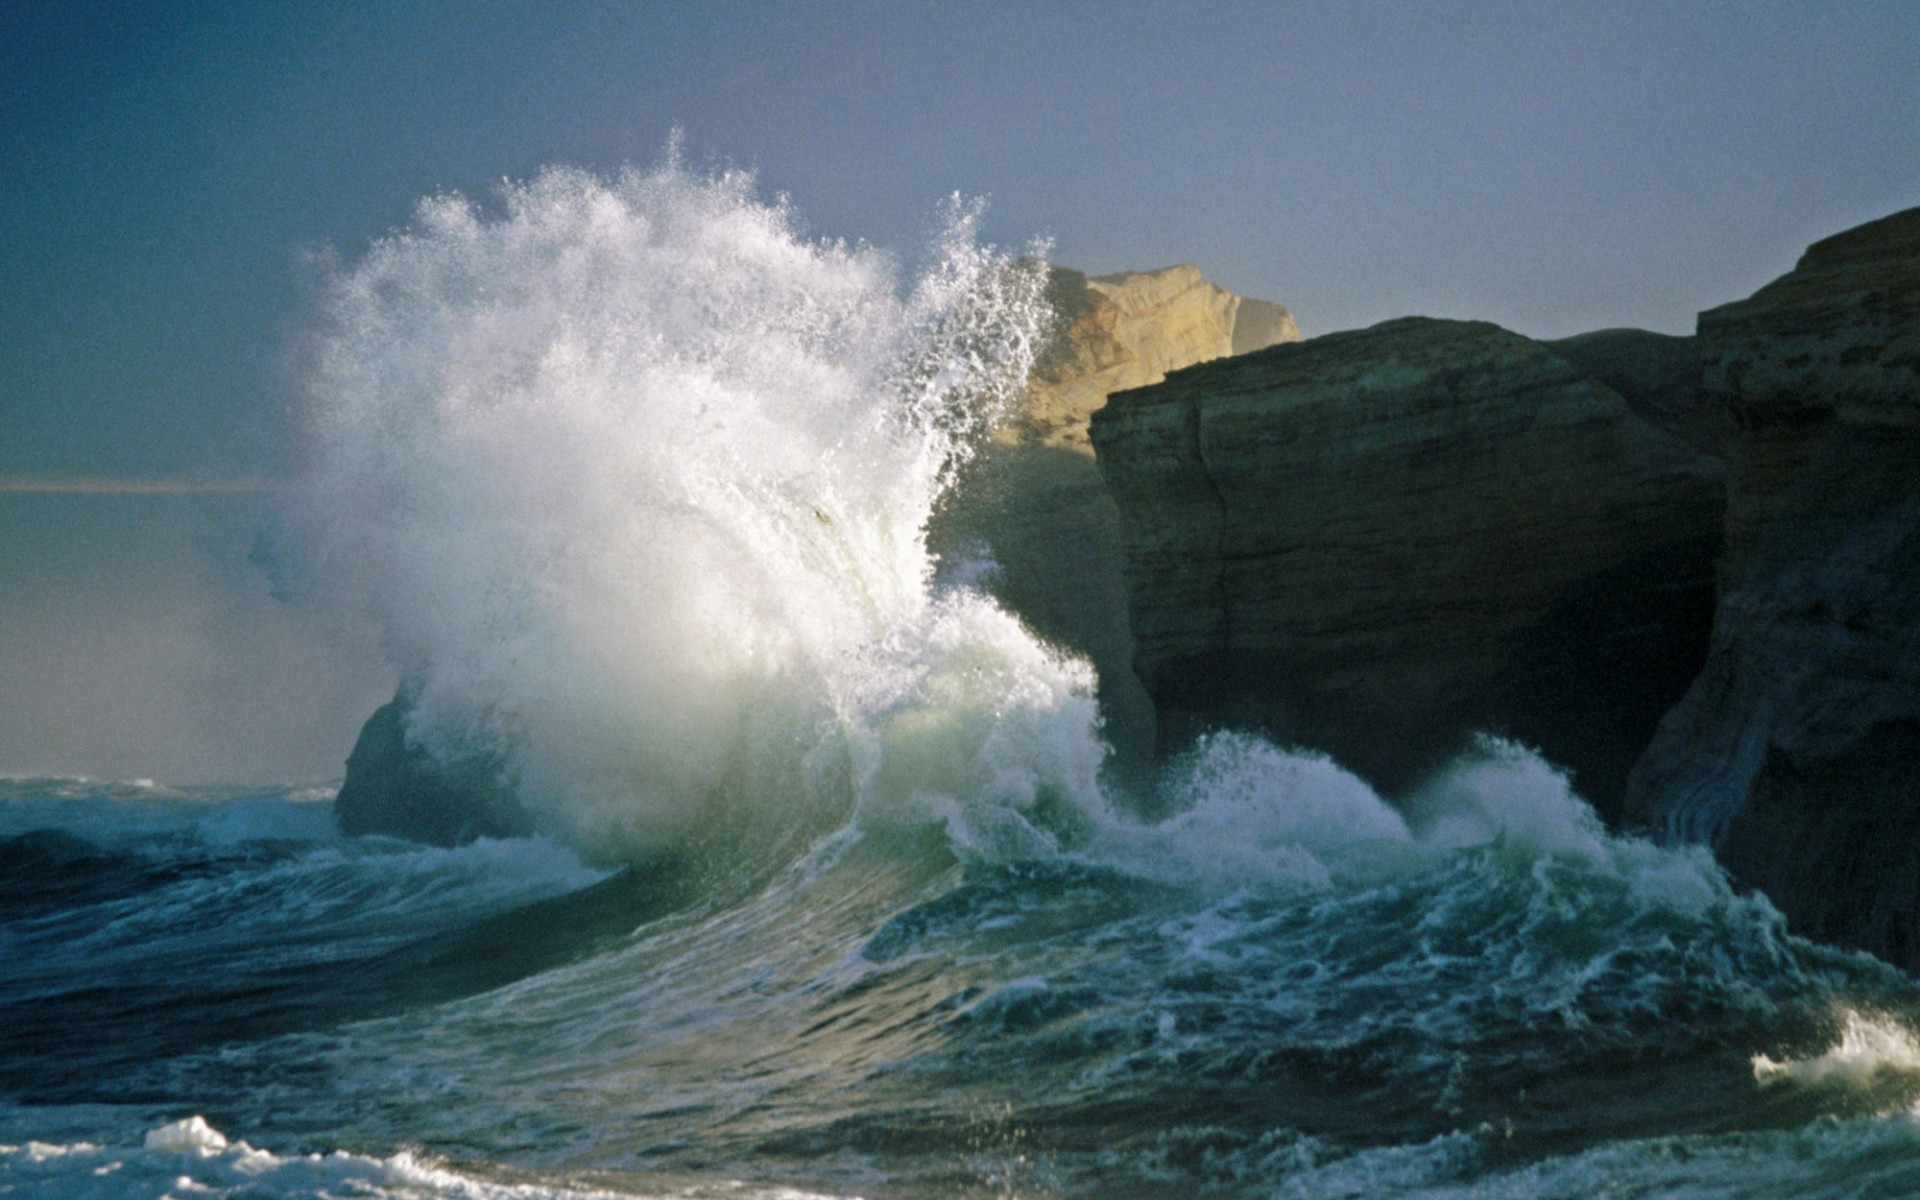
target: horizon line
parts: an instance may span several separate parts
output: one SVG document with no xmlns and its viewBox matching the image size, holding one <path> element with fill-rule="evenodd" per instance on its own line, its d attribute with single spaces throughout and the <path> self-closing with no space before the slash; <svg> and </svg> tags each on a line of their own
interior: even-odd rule
<svg viewBox="0 0 1920 1200">
<path fill-rule="evenodd" d="M 286 481 L 254 475 L 225 479 L 202 480 L 178 478 L 137 478 L 77 475 L 63 476 L 0 474 L 0 494 L 117 494 L 121 495 L 208 494 L 237 494 L 280 490 L 288 486 Z"/>
</svg>

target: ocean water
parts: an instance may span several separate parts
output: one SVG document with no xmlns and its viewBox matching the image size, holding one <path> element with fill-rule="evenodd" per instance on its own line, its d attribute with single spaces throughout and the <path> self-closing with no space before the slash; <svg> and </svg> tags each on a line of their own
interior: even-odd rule
<svg viewBox="0 0 1920 1200">
<path fill-rule="evenodd" d="M 974 440 L 1018 387 L 1047 328 L 1037 266 L 975 243 L 976 211 L 956 202 L 918 260 L 810 238 L 747 178 L 668 163 L 612 179 L 554 170 L 482 207 L 445 196 L 335 275 L 312 349 L 312 472 L 280 531 L 279 585 L 295 600 L 367 615 L 418 698 L 410 735 L 429 751 L 491 750 L 507 763 L 541 834 L 445 849 L 337 833 L 327 787 L 175 788 L 151 781 L 0 779 L 0 1195 L 309 1197 L 1914 1196 L 1920 1186 L 1920 990 L 1890 967 L 1792 937 L 1764 900 L 1736 893 L 1706 856 L 1607 833 L 1562 774 L 1525 748 L 1489 738 L 1414 793 L 1384 799 L 1328 758 L 1225 730 L 1200 741 L 1142 795 L 1111 779 L 1087 664 L 1038 640 L 978 588 L 981 563 L 941 564 L 923 531 Z"/>
</svg>

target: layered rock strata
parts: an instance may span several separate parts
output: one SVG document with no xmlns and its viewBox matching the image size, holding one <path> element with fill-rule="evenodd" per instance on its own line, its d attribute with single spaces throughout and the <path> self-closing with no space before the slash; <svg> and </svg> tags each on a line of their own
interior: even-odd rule
<svg viewBox="0 0 1920 1200">
<path fill-rule="evenodd" d="M 1726 548 L 1708 663 L 1633 772 L 1628 816 L 1673 838 L 1709 842 L 1736 879 L 1764 890 L 1803 933 L 1870 950 L 1911 969 L 1920 966 L 1920 211 L 1914 208 L 1812 245 L 1792 272 L 1744 300 L 1700 314 L 1698 329 L 1705 392 L 1730 422 Z"/>
<path fill-rule="evenodd" d="M 1615 385 L 1547 346 L 1487 323 L 1409 318 L 1178 371 L 1158 386 L 1116 394 L 1091 422 L 1099 465 L 1121 513 L 1137 671 L 1156 704 L 1163 750 L 1209 726 L 1253 726 L 1289 742 L 1323 749 L 1391 791 L 1445 760 L 1475 729 L 1498 729 L 1543 747 L 1602 805 L 1617 798 L 1634 755 L 1698 667 L 1709 618 L 1723 494 L 1720 462 L 1676 429 L 1700 423 L 1688 410 L 1688 348 L 1612 334 L 1575 349 L 1598 361 L 1627 357 L 1640 365 L 1613 371 Z M 1635 357 L 1627 343 L 1663 352 Z"/>
</svg>

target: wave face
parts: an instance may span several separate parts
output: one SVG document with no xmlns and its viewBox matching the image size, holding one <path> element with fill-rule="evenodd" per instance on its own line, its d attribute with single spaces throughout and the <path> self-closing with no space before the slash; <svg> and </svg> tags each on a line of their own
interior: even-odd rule
<svg viewBox="0 0 1920 1200">
<path fill-rule="evenodd" d="M 52 1196 L 185 1194 L 248 1196 L 1262 1196 L 1905 1195 L 1920 1185 L 1920 994 L 1888 967 L 1793 939 L 1764 901 L 1734 894 L 1706 859 L 1604 834 L 1552 770 L 1518 748 L 1487 743 L 1401 820 L 1331 763 L 1228 737 L 1195 761 L 1185 813 L 1087 838 L 1082 850 L 990 860 L 961 853 L 942 832 L 829 838 L 778 868 L 596 869 L 544 837 L 435 849 L 333 831 L 322 795 L 0 784 L 0 933 L 7 951 L 0 978 L 0 1185 Z"/>
<path fill-rule="evenodd" d="M 478 741 L 508 763 L 542 833 L 445 850 L 337 832 L 324 793 L 0 778 L 0 1190 L 60 1196 L 1280 1196 L 1323 1197 L 1905 1195 L 1920 1193 L 1920 991 L 1882 964 L 1794 939 L 1764 900 L 1736 893 L 1706 856 L 1609 834 L 1550 763 L 1491 738 L 1394 806 L 1332 760 L 1226 731 L 1205 738 L 1143 799 L 1108 793 L 1088 666 L 1049 648 L 927 551 L 922 529 L 982 424 L 1020 383 L 1044 326 L 1037 267 L 975 247 L 963 205 L 915 273 L 868 249 L 809 241 L 741 175 L 698 176 L 672 163 L 608 180 L 562 170 L 506 190 L 496 212 L 444 197 L 335 279 L 316 356 L 313 480 L 292 526 L 312 593 L 375 615 L 416 699 L 415 741 L 463 755 Z"/>
</svg>

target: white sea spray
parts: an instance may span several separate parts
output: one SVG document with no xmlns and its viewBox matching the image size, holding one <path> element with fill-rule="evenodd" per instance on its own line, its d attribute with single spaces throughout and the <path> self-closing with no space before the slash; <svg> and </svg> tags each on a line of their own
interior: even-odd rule
<svg viewBox="0 0 1920 1200">
<path fill-rule="evenodd" d="M 899 806 L 992 803 L 1019 810 L 1041 786 L 1088 795 L 1100 755 L 1088 669 L 1041 646 L 976 591 L 934 594 L 924 524 L 982 427 L 1021 385 L 1052 315 L 1040 298 L 1045 268 L 976 245 L 977 209 L 954 202 L 928 268 L 910 281 L 880 252 L 802 238 L 786 205 L 759 200 L 745 174 L 698 175 L 670 161 L 608 179 L 561 169 L 504 189 L 497 213 L 455 196 L 424 202 L 411 229 L 387 239 L 334 280 L 313 390 L 315 464 L 300 515 L 312 576 L 343 603 L 372 612 L 416 696 L 411 736 L 432 750 L 488 740 L 510 756 L 523 800 L 588 846 L 613 855 L 673 841 L 726 806 L 746 824 L 832 825 L 858 806 L 886 818 Z"/>
</svg>

